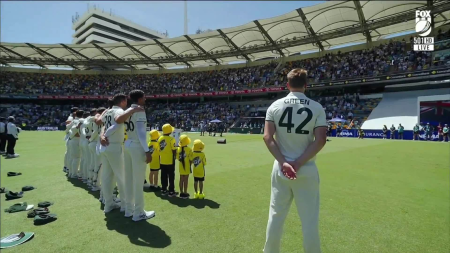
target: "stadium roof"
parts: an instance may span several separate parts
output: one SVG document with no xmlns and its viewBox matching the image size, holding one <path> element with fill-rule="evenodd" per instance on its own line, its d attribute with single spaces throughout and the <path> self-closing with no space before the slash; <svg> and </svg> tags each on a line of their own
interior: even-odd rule
<svg viewBox="0 0 450 253">
<path fill-rule="evenodd" d="M 445 0 L 423 1 L 356 1 L 332 1 L 295 10 L 280 16 L 255 21 L 236 27 L 220 29 L 205 33 L 166 39 L 158 39 L 139 42 L 126 42 L 102 44 L 42 44 L 20 43 L 0 43 L 0 63 L 12 66 L 23 65 L 37 65 L 43 67 L 72 67 L 76 69 L 88 69 L 95 68 L 114 69 L 119 68 L 146 69 L 169 68 L 182 65 L 191 67 L 221 64 L 242 60 L 252 61 L 267 58 L 288 56 L 311 50 L 326 50 L 343 44 L 380 40 L 394 34 L 415 29 L 415 10 L 430 10 L 434 18 L 433 26 L 437 27 L 449 23 L 450 13 L 450 2 Z"/>
</svg>

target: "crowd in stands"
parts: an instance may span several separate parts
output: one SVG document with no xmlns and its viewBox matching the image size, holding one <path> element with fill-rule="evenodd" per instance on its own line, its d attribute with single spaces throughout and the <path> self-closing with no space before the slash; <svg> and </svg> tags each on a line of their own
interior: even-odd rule
<svg viewBox="0 0 450 253">
<path fill-rule="evenodd" d="M 201 123 L 206 124 L 212 120 L 217 119 L 223 122 L 225 126 L 230 127 L 231 126 L 245 128 L 262 127 L 264 123 L 265 111 L 270 104 L 250 105 L 238 105 L 222 102 L 218 103 L 208 102 L 201 103 L 195 102 L 187 102 L 185 103 L 150 103 L 146 105 L 148 123 L 150 127 L 159 129 L 164 123 L 169 123 L 178 128 L 188 130 L 199 127 Z M 83 104 L 65 105 L 42 105 L 29 103 L 23 104 L 5 104 L 0 107 L 0 116 L 14 116 L 16 120 L 20 125 L 25 124 L 30 127 L 47 126 L 64 126 L 71 107 L 76 106 L 83 109 L 94 108 L 94 107 L 103 106 L 101 102 L 91 102 Z M 359 94 L 346 94 L 333 96 L 322 97 L 317 94 L 313 98 L 322 104 L 326 111 L 327 119 L 339 117 L 339 118 L 351 120 L 353 117 L 353 110 L 360 108 L 359 101 L 360 103 Z M 236 121 L 242 117 L 239 122 Z"/>
<path fill-rule="evenodd" d="M 177 128 L 188 130 L 199 127 L 201 123 L 206 124 L 212 120 L 217 119 L 223 122 L 226 126 L 230 126 L 235 120 L 244 115 L 245 108 L 240 106 L 233 106 L 228 103 L 174 103 L 172 104 L 158 104 L 153 107 L 147 117 L 151 127 L 159 128 L 161 126 L 166 123 L 170 123 Z"/>
<path fill-rule="evenodd" d="M 14 116 L 16 122 L 21 126 L 28 126 L 32 127 L 37 126 L 60 126 L 65 125 L 65 122 L 70 112 L 70 106 L 54 105 L 48 105 L 44 106 L 32 104 L 22 104 L 18 105 L 17 104 L 13 105 L 4 105 L 8 107 L 1 107 L 0 111 L 0 115 L 10 116 Z"/>
<path fill-rule="evenodd" d="M 411 50 L 411 45 L 404 40 L 391 40 L 384 44 L 368 49 L 343 53 L 339 52 L 335 54 L 330 53 L 318 58 L 311 58 L 287 63 L 278 68 L 277 61 L 264 65 L 242 68 L 234 68 L 212 71 L 127 75 L 81 75 L 10 72 L 0 71 L 0 94 L 34 94 L 85 95 L 113 95 L 125 90 L 140 89 L 149 94 L 185 93 L 196 92 L 236 90 L 273 86 L 284 86 L 286 82 L 286 74 L 293 68 L 303 68 L 307 70 L 311 81 L 316 82 L 355 78 L 360 76 L 371 77 L 396 72 L 402 72 L 427 69 L 434 65 L 431 52 L 418 52 Z M 445 38 L 450 32 L 446 32 L 439 36 Z"/>
</svg>

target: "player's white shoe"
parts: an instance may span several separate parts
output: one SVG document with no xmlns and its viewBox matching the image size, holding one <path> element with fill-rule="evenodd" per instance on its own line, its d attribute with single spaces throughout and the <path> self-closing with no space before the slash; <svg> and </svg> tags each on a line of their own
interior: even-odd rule
<svg viewBox="0 0 450 253">
<path fill-rule="evenodd" d="M 145 183 L 143 187 L 145 188 L 149 188 L 152 186 L 148 183 Z"/>
<path fill-rule="evenodd" d="M 156 214 L 155 215 L 155 211 L 144 211 L 144 212 L 140 214 L 140 215 L 136 217 L 137 216 L 133 216 L 132 220 L 136 222 L 141 220 L 145 220 L 149 219 L 154 218 Z"/>
<path fill-rule="evenodd" d="M 115 209 L 119 209 L 120 207 L 120 205 L 116 203 L 114 203 L 108 208 L 107 209 L 105 206 L 104 213 L 108 213 Z"/>
<path fill-rule="evenodd" d="M 13 155 L 9 154 L 8 153 L 7 158 L 15 158 L 19 157 L 19 154 L 11 154 Z"/>
</svg>

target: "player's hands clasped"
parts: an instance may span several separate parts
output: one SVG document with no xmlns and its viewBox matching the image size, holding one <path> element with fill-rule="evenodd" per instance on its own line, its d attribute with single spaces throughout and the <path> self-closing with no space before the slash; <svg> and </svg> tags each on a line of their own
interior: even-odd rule
<svg viewBox="0 0 450 253">
<path fill-rule="evenodd" d="M 292 165 L 290 163 L 286 162 L 282 164 L 282 171 L 283 175 L 287 177 L 287 178 L 291 180 L 295 180 L 296 178 L 296 171 Z"/>
<path fill-rule="evenodd" d="M 100 142 L 102 146 L 106 146 L 105 147 L 109 145 L 109 140 L 108 142 L 107 136 L 106 138 L 103 134 L 100 138 Z"/>
</svg>

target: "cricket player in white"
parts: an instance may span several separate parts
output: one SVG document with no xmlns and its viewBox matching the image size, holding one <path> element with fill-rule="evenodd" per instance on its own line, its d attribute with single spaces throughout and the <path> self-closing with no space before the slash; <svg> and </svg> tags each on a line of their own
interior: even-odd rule
<svg viewBox="0 0 450 253">
<path fill-rule="evenodd" d="M 90 130 L 89 127 L 90 114 L 86 111 L 83 116 L 84 119 L 80 128 L 80 139 L 81 161 L 80 170 L 81 178 L 83 183 L 87 183 L 88 177 L 88 167 L 90 163 L 90 156 L 88 148 L 88 134 Z"/>
<path fill-rule="evenodd" d="M 79 148 L 80 138 L 79 130 L 80 124 L 80 119 L 83 115 L 85 111 L 79 110 L 76 112 L 76 116 L 72 122 L 72 126 L 69 131 L 69 140 L 68 142 L 70 158 L 69 169 L 68 177 L 73 178 L 77 178 L 78 169 L 80 162 L 80 146 Z"/>
<path fill-rule="evenodd" d="M 126 195 L 127 205 L 126 203 L 125 217 L 132 217 L 133 222 L 152 218 L 156 215 L 154 211 L 144 211 L 144 198 L 143 189 L 147 164 L 151 162 L 152 158 L 147 142 L 146 129 L 147 121 L 145 111 L 134 113 L 125 124 L 128 138 L 125 144 L 124 160 L 125 162 L 125 184 L 127 196 Z M 145 95 L 143 91 L 139 90 L 135 90 L 130 92 L 129 96 L 132 101 L 131 109 L 140 106 L 145 106 Z"/>
<path fill-rule="evenodd" d="M 290 92 L 287 96 L 274 102 L 267 110 L 264 136 L 264 140 L 270 152 L 275 158 L 271 179 L 271 194 L 269 214 L 264 252 L 269 253 L 279 253 L 284 222 L 293 200 L 294 200 L 302 223 L 304 253 L 321 253 L 318 225 L 319 219 L 319 176 L 317 167 L 315 163 L 315 156 L 322 149 L 326 142 L 326 132 L 327 128 L 325 112 L 320 104 L 308 98 L 304 94 L 307 82 L 307 74 L 305 70 L 299 69 L 294 69 L 288 73 L 288 88 Z"/>
<path fill-rule="evenodd" d="M 123 110 L 127 105 L 127 97 L 123 94 L 118 94 L 113 97 L 114 106 L 104 114 L 101 120 L 105 125 L 106 130 L 115 123 L 119 126 L 116 129 L 107 139 L 103 136 L 101 136 L 102 145 L 107 147 L 102 157 L 102 191 L 105 202 L 104 212 L 106 213 L 119 208 L 121 212 L 125 212 L 127 191 L 124 185 L 124 161 L 122 144 L 124 140 L 124 123 L 134 112 L 143 111 L 143 109 L 139 107 L 135 108 L 131 108 L 124 112 Z M 116 179 L 121 202 L 120 205 L 113 201 L 114 175 Z"/>
<path fill-rule="evenodd" d="M 91 186 L 92 186 L 91 190 L 94 191 L 99 191 L 100 184 L 100 180 L 99 176 L 100 170 L 101 165 L 100 156 L 97 152 L 96 148 L 98 144 L 99 140 L 99 135 L 101 130 L 101 126 L 97 125 L 94 121 L 94 120 L 98 114 L 99 115 L 106 109 L 102 107 L 96 111 L 91 123 L 91 136 L 89 140 L 89 145 L 88 145 L 91 156 L 91 163 L 90 167 L 92 171 L 91 172 Z M 92 115 L 92 110 L 91 112 L 91 117 Z"/>
<path fill-rule="evenodd" d="M 63 171 L 67 173 L 68 173 L 69 161 L 70 161 L 69 148 L 68 142 L 69 140 L 69 132 L 71 128 L 73 125 L 73 123 L 72 123 L 76 115 L 75 115 L 78 110 L 78 108 L 77 107 L 73 107 L 72 109 L 71 107 L 71 113 L 66 121 L 66 128 L 65 132 L 66 134 L 64 139 L 66 146 L 66 150 L 64 158 L 64 167 Z"/>
<path fill-rule="evenodd" d="M 89 115 L 84 123 L 85 124 L 86 144 L 87 142 L 86 148 L 86 152 L 87 160 L 86 171 L 87 183 L 88 187 L 91 187 L 94 165 L 95 165 L 93 161 L 94 158 L 90 148 L 90 144 L 89 140 L 93 132 L 94 127 L 93 125 L 94 117 L 97 112 L 97 108 L 94 108 L 90 110 Z"/>
</svg>

